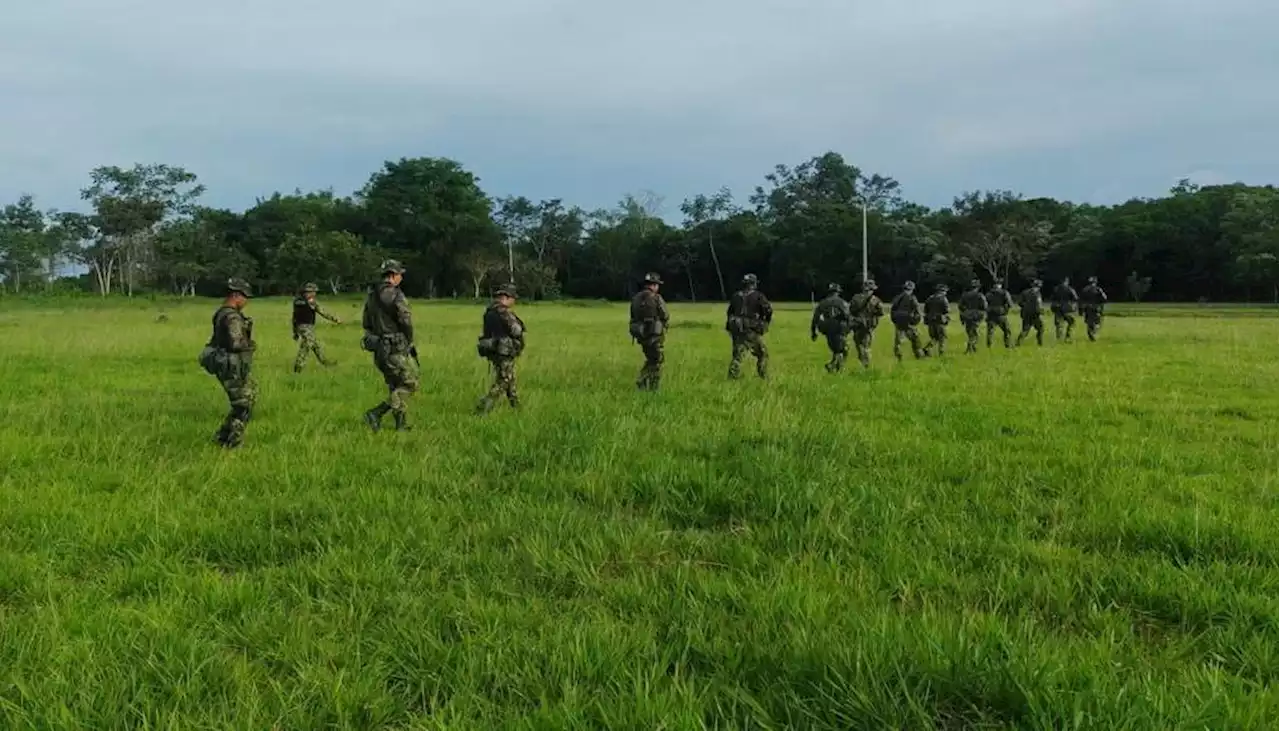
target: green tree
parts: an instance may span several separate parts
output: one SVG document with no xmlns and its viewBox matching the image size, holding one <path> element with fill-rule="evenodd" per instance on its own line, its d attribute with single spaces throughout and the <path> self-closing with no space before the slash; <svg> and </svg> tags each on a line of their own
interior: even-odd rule
<svg viewBox="0 0 1280 731">
<path fill-rule="evenodd" d="M 0 212 L 0 270 L 7 285 L 12 287 L 15 292 L 20 292 L 25 277 L 38 276 L 41 271 L 41 257 L 48 249 L 45 214 L 35 207 L 33 196 L 23 194 L 16 203 L 7 205 Z"/>
</svg>

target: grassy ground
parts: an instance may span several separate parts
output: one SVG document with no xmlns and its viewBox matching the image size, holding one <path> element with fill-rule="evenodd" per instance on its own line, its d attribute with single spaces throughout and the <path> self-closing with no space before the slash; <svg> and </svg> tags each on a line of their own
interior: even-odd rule
<svg viewBox="0 0 1280 731">
<path fill-rule="evenodd" d="M 207 442 L 226 410 L 220 388 L 195 365 L 214 304 L 170 305 L 161 324 L 154 304 L 20 305 L 0 314 L 0 729 L 537 728 L 950 728 L 1263 729 L 1277 726 L 1277 335 L 1275 310 L 1208 317 L 1197 307 L 1116 311 L 1099 342 L 964 355 L 958 324 L 946 359 L 894 364 L 888 323 L 878 332 L 872 371 L 826 375 L 824 346 L 808 341 L 806 306 L 781 310 L 771 338 L 774 380 L 728 383 L 720 306 L 674 305 L 664 392 L 638 395 L 631 386 L 641 358 L 626 336 L 625 306 L 523 306 L 531 336 L 519 373 L 526 410 L 477 419 L 470 410 L 488 382 L 474 350 L 479 307 L 417 304 L 424 383 L 412 404 L 413 433 L 370 435 L 358 418 L 383 392 L 354 326 L 319 328 L 339 366 L 292 375 L 286 300 L 256 300 L 260 402 L 243 451 L 222 454 Z M 331 306 L 358 321 L 353 300 Z"/>
</svg>

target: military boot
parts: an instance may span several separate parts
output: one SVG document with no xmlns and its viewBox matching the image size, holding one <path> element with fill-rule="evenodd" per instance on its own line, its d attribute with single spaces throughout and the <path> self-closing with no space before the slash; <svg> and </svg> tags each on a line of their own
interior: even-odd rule
<svg viewBox="0 0 1280 731">
<path fill-rule="evenodd" d="M 385 402 L 364 413 L 364 420 L 373 432 L 377 433 L 381 427 L 381 418 L 386 412 L 390 410 L 389 406 Z"/>
<path fill-rule="evenodd" d="M 409 431 L 413 428 L 406 423 L 406 413 L 402 411 L 394 411 L 393 414 L 395 425 L 395 429 L 398 431 Z"/>
</svg>

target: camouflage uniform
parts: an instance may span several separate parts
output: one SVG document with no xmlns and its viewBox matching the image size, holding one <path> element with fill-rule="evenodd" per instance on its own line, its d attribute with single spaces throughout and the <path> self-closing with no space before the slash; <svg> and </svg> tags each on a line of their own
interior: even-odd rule
<svg viewBox="0 0 1280 731">
<path fill-rule="evenodd" d="M 648 273 L 644 280 L 645 287 L 636 294 L 631 303 L 629 329 L 631 337 L 642 349 L 645 359 L 636 382 L 637 388 L 641 390 L 659 390 L 664 359 L 665 334 L 669 325 L 669 314 L 664 300 L 654 285 L 661 285 L 662 281 L 656 273 Z"/>
<path fill-rule="evenodd" d="M 928 298 L 924 304 L 924 317 L 930 341 L 924 348 L 925 355 L 931 354 L 934 345 L 937 344 L 937 352 L 940 357 L 944 355 L 947 333 L 946 327 L 949 323 L 949 312 L 950 304 L 947 298 L 949 288 L 943 284 L 938 284 L 935 293 Z"/>
<path fill-rule="evenodd" d="M 848 345 L 847 338 L 851 328 L 852 317 L 849 304 L 840 296 L 842 291 L 840 285 L 833 283 L 828 287 L 828 295 L 818 302 L 814 310 L 811 321 L 811 340 L 816 341 L 819 331 L 826 336 L 827 345 L 832 355 L 831 360 L 825 365 L 827 372 L 834 373 L 840 371 L 847 356 Z"/>
<path fill-rule="evenodd" d="M 852 333 L 859 360 L 865 368 L 870 366 L 870 351 L 873 333 L 883 313 L 883 303 L 875 294 L 876 285 L 874 281 L 868 280 L 863 283 L 863 291 L 854 296 L 850 304 Z"/>
<path fill-rule="evenodd" d="M 1014 305 L 1012 295 L 1004 289 L 1002 283 L 996 282 L 986 298 L 987 314 L 987 326 L 986 331 L 988 348 L 992 348 L 994 331 L 997 327 L 1002 331 L 1004 346 L 1009 349 L 1011 342 L 1011 333 L 1008 321 L 1008 312 Z"/>
<path fill-rule="evenodd" d="M 903 289 L 892 301 L 890 307 L 890 317 L 895 327 L 894 346 L 894 355 L 900 361 L 902 360 L 901 343 L 903 339 L 910 341 L 914 355 L 917 359 L 924 357 L 916 327 L 921 322 L 920 304 L 914 293 L 915 283 L 909 281 L 904 284 Z"/>
<path fill-rule="evenodd" d="M 406 430 L 407 400 L 419 386 L 419 372 L 411 313 L 406 298 L 398 286 L 391 281 L 393 276 L 402 274 L 404 270 L 394 259 L 383 262 L 383 272 L 386 278 L 371 289 L 363 309 L 362 324 L 365 333 L 362 343 L 363 348 L 372 353 L 374 363 L 383 376 L 390 396 L 365 414 L 366 422 L 375 432 L 379 430 L 382 417 L 389 411 L 393 414 L 397 430 Z"/>
<path fill-rule="evenodd" d="M 482 332 L 477 343 L 477 351 L 480 356 L 489 359 L 494 371 L 494 381 L 488 392 L 477 405 L 477 412 L 482 414 L 491 411 L 499 398 L 505 396 L 511 408 L 520 408 L 517 387 L 515 361 L 524 350 L 526 329 L 522 321 L 511 308 L 516 296 L 515 285 L 506 285 L 495 292 L 495 301 L 488 306 L 483 316 Z"/>
<path fill-rule="evenodd" d="M 750 351 L 757 360 L 757 373 L 760 378 L 767 378 L 768 352 L 764 338 L 772 319 L 773 312 L 771 303 L 757 288 L 759 279 L 753 274 L 744 275 L 741 289 L 732 295 L 727 308 L 726 331 L 731 334 L 732 356 L 727 376 L 732 379 L 740 378 L 741 363 L 744 353 Z"/>
<path fill-rule="evenodd" d="M 959 314 L 966 333 L 966 354 L 977 353 L 979 338 L 979 328 L 986 314 L 988 306 L 987 298 L 982 294 L 980 280 L 971 280 L 971 287 L 963 293 L 959 301 Z"/>
<path fill-rule="evenodd" d="M 1055 340 L 1070 342 L 1075 323 L 1074 313 L 1076 309 L 1079 298 L 1075 289 L 1070 286 L 1069 279 L 1064 279 L 1054 290 L 1051 306 L 1054 314 Z M 1065 323 L 1065 339 L 1063 329 Z"/>
<path fill-rule="evenodd" d="M 243 302 L 238 306 L 231 304 L 230 295 L 239 294 L 247 298 L 251 296 L 250 286 L 244 280 L 232 278 L 227 284 L 229 298 L 215 313 L 212 320 L 212 335 L 200 358 L 201 365 L 217 379 L 227 395 L 230 409 L 221 427 L 215 435 L 214 441 L 226 448 L 238 447 L 242 443 L 245 430 L 256 401 L 257 385 L 251 374 L 253 356 L 256 346 L 252 336 L 253 320 L 242 313 Z"/>
<path fill-rule="evenodd" d="M 1037 345 L 1043 345 L 1043 337 L 1044 325 L 1042 319 L 1042 313 L 1043 303 L 1041 293 L 1041 280 L 1037 279 L 1032 282 L 1030 287 L 1023 291 L 1019 299 L 1020 311 L 1022 323 L 1021 331 L 1016 341 L 1016 345 L 1020 345 L 1034 327 L 1036 334 Z"/>
<path fill-rule="evenodd" d="M 339 319 L 325 312 L 316 301 L 314 296 L 317 290 L 316 285 L 308 283 L 303 289 L 301 294 L 292 301 L 292 320 L 293 338 L 300 344 L 294 363 L 294 373 L 301 372 L 308 356 L 313 353 L 318 361 L 323 365 L 333 365 L 325 357 L 323 349 L 316 337 L 315 324 L 317 315 L 335 323 L 340 323 Z"/>
<path fill-rule="evenodd" d="M 1080 309 L 1085 321 L 1089 340 L 1096 341 L 1103 315 L 1103 311 L 1108 298 L 1105 292 L 1097 283 L 1097 277 L 1090 276 L 1086 286 L 1080 293 Z"/>
</svg>

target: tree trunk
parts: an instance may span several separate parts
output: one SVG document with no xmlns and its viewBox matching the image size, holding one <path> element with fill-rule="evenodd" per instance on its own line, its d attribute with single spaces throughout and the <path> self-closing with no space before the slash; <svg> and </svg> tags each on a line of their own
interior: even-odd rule
<svg viewBox="0 0 1280 731">
<path fill-rule="evenodd" d="M 696 303 L 696 294 L 694 290 L 694 280 L 692 274 L 692 269 L 690 265 L 686 263 L 685 268 L 687 274 L 690 290 L 690 298 L 692 302 Z"/>
<path fill-rule="evenodd" d="M 723 276 L 714 245 L 714 235 L 713 230 L 709 227 L 709 248 L 716 271 L 723 300 L 728 300 L 727 290 L 726 289 Z"/>
</svg>

